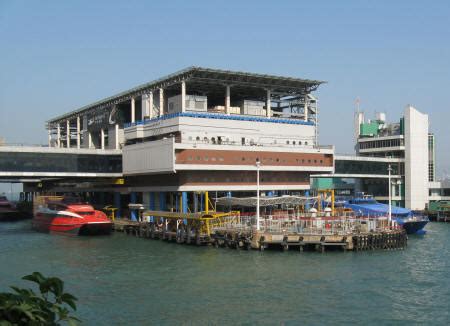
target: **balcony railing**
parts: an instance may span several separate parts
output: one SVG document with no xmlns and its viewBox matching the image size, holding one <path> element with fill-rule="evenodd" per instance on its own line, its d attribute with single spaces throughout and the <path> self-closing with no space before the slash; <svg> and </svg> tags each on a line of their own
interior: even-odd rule
<svg viewBox="0 0 450 326">
<path fill-rule="evenodd" d="M 312 126 L 315 124 L 310 121 L 305 121 L 298 119 L 274 118 L 264 117 L 258 116 L 236 115 L 231 115 L 216 113 L 208 113 L 204 112 L 200 113 L 196 112 L 178 112 L 180 113 L 167 114 L 156 118 L 140 120 L 133 123 L 125 123 L 123 128 L 127 128 L 139 125 L 144 125 L 159 121 L 171 119 L 179 117 L 185 117 L 202 118 L 223 120 L 246 121 L 258 122 L 277 123 L 283 124 L 306 125 Z"/>
</svg>

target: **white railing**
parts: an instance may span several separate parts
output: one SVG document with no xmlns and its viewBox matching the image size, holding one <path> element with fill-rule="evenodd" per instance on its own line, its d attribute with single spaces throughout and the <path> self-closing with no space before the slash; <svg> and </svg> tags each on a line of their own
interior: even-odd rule
<svg viewBox="0 0 450 326">
<path fill-rule="evenodd" d="M 289 233 L 314 235 L 346 235 L 360 233 L 383 231 L 399 227 L 395 223 L 390 226 L 388 222 L 387 218 L 356 218 L 350 215 L 346 216 L 332 217 L 308 217 L 304 215 L 298 217 L 293 214 L 279 218 L 272 216 L 262 216 L 260 219 L 260 230 L 263 232 L 289 234 Z M 225 223 L 221 229 L 246 231 L 255 230 L 256 224 L 256 216 L 241 216 L 237 222 Z"/>
</svg>

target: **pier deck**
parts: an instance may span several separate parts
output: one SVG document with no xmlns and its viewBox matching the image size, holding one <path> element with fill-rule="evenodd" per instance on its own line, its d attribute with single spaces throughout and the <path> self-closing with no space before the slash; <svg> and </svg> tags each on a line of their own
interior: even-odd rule
<svg viewBox="0 0 450 326">
<path fill-rule="evenodd" d="M 155 222 L 141 222 L 124 219 L 117 219 L 114 223 L 114 230 L 138 237 L 152 239 L 158 239 L 170 242 L 175 242 L 180 244 L 211 245 L 215 247 L 225 247 L 237 249 L 254 249 L 263 251 L 267 249 L 292 250 L 302 251 L 307 250 L 314 250 L 320 252 L 324 252 L 328 250 L 350 250 L 357 251 L 381 249 L 388 250 L 405 248 L 407 244 L 407 235 L 403 229 L 384 230 L 377 232 L 363 232 L 343 234 L 310 234 L 303 232 L 281 232 L 259 231 L 249 228 L 216 227 L 211 229 L 210 233 L 199 232 L 195 227 L 171 229 L 166 227 L 171 221 Z"/>
</svg>

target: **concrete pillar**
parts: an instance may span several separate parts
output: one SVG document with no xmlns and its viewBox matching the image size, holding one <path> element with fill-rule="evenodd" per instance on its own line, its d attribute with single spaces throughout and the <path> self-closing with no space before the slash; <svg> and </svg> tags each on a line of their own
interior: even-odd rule
<svg viewBox="0 0 450 326">
<path fill-rule="evenodd" d="M 305 210 L 308 211 L 310 207 L 310 205 L 309 201 L 306 201 L 305 206 Z M 307 189 L 305 192 L 305 197 L 309 197 L 310 195 L 309 191 Z"/>
<path fill-rule="evenodd" d="M 153 117 L 153 92 L 151 92 L 150 91 L 148 100 L 149 102 L 149 118 L 152 119 Z"/>
<path fill-rule="evenodd" d="M 76 132 L 77 136 L 77 149 L 80 149 L 81 147 L 81 129 L 80 116 L 77 116 L 77 134 Z"/>
<path fill-rule="evenodd" d="M 225 104 L 225 113 L 229 115 L 230 113 L 230 87 L 228 84 L 226 87 Z"/>
<path fill-rule="evenodd" d="M 70 120 L 67 120 L 66 123 L 66 147 L 69 148 L 70 148 Z"/>
<path fill-rule="evenodd" d="M 130 202 L 134 204 L 136 203 L 137 199 L 137 193 L 133 192 L 131 193 L 130 194 Z M 131 220 L 136 221 L 137 221 L 137 214 L 136 210 L 131 210 Z"/>
<path fill-rule="evenodd" d="M 164 113 L 164 91 L 161 87 L 159 90 L 159 116 L 162 116 Z"/>
<path fill-rule="evenodd" d="M 145 117 L 148 116 L 148 96 L 147 94 L 143 94 L 141 98 L 141 121 L 144 121 Z"/>
<path fill-rule="evenodd" d="M 308 121 L 308 102 L 307 95 L 305 95 L 304 111 L 304 121 Z"/>
<path fill-rule="evenodd" d="M 194 206 L 194 211 L 196 214 L 199 210 L 198 203 L 198 195 L 195 191 L 193 194 Z"/>
<path fill-rule="evenodd" d="M 114 205 L 117 209 L 115 216 L 119 218 L 121 215 L 121 196 L 119 192 L 114 192 Z"/>
<path fill-rule="evenodd" d="M 165 210 L 167 209 L 166 200 L 166 196 L 165 192 L 160 192 L 159 195 L 159 204 L 160 210 L 164 211 Z"/>
<path fill-rule="evenodd" d="M 149 197 L 149 208 L 150 210 L 154 210 L 155 208 L 155 194 L 154 192 L 150 192 L 149 195 L 150 199 Z"/>
<path fill-rule="evenodd" d="M 131 97 L 131 123 L 135 123 L 135 98 L 133 97 Z"/>
<path fill-rule="evenodd" d="M 88 133 L 88 147 L 89 149 L 93 147 L 92 144 L 93 146 L 92 135 L 90 131 Z"/>
<path fill-rule="evenodd" d="M 149 209 L 151 210 L 155 210 L 155 194 L 154 192 L 150 192 L 149 195 Z M 153 222 L 154 221 L 154 217 L 152 216 L 150 216 L 150 222 Z"/>
<path fill-rule="evenodd" d="M 181 84 L 181 111 L 184 112 L 186 111 L 186 85 L 185 81 L 182 81 Z"/>
<path fill-rule="evenodd" d="M 105 132 L 103 128 L 101 130 L 101 149 L 104 150 L 105 148 Z"/>
<path fill-rule="evenodd" d="M 119 125 L 117 122 L 115 125 L 115 148 L 116 150 L 119 149 Z"/>
<path fill-rule="evenodd" d="M 181 201 L 181 205 L 182 207 L 181 212 L 184 213 L 188 213 L 188 195 L 186 191 L 182 192 Z M 183 222 L 186 226 L 187 224 L 187 219 L 184 219 Z"/>
<path fill-rule="evenodd" d="M 52 130 L 50 127 L 48 130 L 48 147 L 51 147 L 52 133 L 51 135 Z"/>
<path fill-rule="evenodd" d="M 188 213 L 188 199 L 187 192 L 183 191 L 185 192 L 182 192 L 182 213 Z"/>
<path fill-rule="evenodd" d="M 266 114 L 269 119 L 272 115 L 271 110 L 271 92 L 268 88 L 266 98 Z"/>
<path fill-rule="evenodd" d="M 58 123 L 57 126 L 57 146 L 58 148 L 61 147 L 61 130 L 60 123 Z"/>
</svg>

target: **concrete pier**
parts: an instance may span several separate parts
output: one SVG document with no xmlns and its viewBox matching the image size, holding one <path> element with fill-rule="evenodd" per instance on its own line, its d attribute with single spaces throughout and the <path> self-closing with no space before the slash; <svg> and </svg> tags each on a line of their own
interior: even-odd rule
<svg viewBox="0 0 450 326">
<path fill-rule="evenodd" d="M 114 221 L 114 230 L 143 238 L 156 239 L 183 244 L 205 245 L 238 249 L 251 249 L 260 250 L 273 249 L 282 251 L 295 250 L 300 252 L 308 250 L 323 252 L 330 250 L 355 251 L 404 249 L 407 245 L 407 234 L 402 228 L 387 229 L 374 232 L 356 232 L 345 234 L 311 234 L 299 232 L 281 232 L 257 231 L 252 228 L 233 228 L 213 227 L 213 223 L 205 228 L 205 224 L 199 223 L 190 218 L 188 214 L 184 214 L 184 219 L 176 219 L 175 214 L 171 217 L 157 218 L 157 222 L 141 222 L 122 219 Z M 183 222 L 185 218 L 189 222 Z"/>
</svg>

